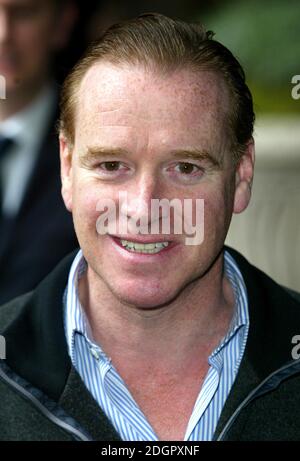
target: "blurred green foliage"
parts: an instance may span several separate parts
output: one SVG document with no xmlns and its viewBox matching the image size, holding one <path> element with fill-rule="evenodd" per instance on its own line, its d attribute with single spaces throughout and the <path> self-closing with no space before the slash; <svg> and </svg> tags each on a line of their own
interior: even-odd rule
<svg viewBox="0 0 300 461">
<path fill-rule="evenodd" d="M 300 100 L 294 100 L 291 96 L 291 91 L 293 86 L 291 82 L 292 76 L 300 74 L 300 0 L 271 0 L 264 2 L 257 0 L 250 1 L 233 1 L 221 4 L 209 14 L 199 18 L 208 28 L 216 32 L 215 38 L 229 48 L 242 64 L 245 70 L 249 86 L 253 93 L 256 111 L 261 112 L 300 113 Z"/>
</svg>

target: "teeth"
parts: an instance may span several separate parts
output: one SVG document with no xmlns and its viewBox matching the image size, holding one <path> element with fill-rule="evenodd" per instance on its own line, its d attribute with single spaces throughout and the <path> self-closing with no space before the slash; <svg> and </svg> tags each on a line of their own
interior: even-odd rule
<svg viewBox="0 0 300 461">
<path fill-rule="evenodd" d="M 122 246 L 129 250 L 133 252 L 136 252 L 148 254 L 154 254 L 159 252 L 163 249 L 167 247 L 169 244 L 169 242 L 165 242 L 149 243 L 145 244 L 132 242 L 125 240 L 121 240 L 121 242 Z"/>
</svg>

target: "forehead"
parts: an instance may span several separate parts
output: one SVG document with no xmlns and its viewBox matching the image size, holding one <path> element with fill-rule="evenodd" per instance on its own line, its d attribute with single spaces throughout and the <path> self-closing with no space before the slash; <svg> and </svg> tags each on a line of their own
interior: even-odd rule
<svg viewBox="0 0 300 461">
<path fill-rule="evenodd" d="M 108 63 L 100 63 L 90 68 L 80 85 L 76 115 L 75 138 L 78 130 L 88 132 L 99 130 L 103 133 L 111 128 L 130 128 L 156 133 L 162 132 L 180 136 L 195 136 L 200 130 L 203 136 L 216 134 L 217 131 L 222 131 L 229 101 L 227 90 L 223 81 L 216 73 L 207 71 L 178 70 L 167 74 L 151 72 L 141 67 L 131 66 L 114 66 Z"/>
</svg>

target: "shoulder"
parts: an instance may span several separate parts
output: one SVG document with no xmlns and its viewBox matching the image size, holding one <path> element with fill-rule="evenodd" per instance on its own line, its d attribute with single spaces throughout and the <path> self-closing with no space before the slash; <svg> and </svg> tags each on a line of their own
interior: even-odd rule
<svg viewBox="0 0 300 461">
<path fill-rule="evenodd" d="M 300 292 L 298 292 L 286 287 L 281 287 L 285 289 L 287 293 L 291 296 L 297 301 L 300 303 Z"/>
<path fill-rule="evenodd" d="M 63 295 L 68 279 L 70 267 L 79 249 L 77 249 L 65 257 L 60 262 L 37 286 L 34 290 L 13 299 L 0 307 L 0 334 L 8 328 L 11 323 L 23 321 L 27 322 L 33 319 L 35 323 L 39 321 L 42 316 L 51 315 L 55 311 L 54 306 L 61 306 Z"/>
<path fill-rule="evenodd" d="M 272 308 L 277 307 L 281 310 L 283 306 L 289 307 L 300 315 L 300 293 L 284 286 L 277 282 L 257 267 L 252 264 L 241 254 L 237 251 L 229 247 L 225 247 L 225 250 L 229 252 L 234 259 L 243 277 L 247 289 L 248 297 L 255 303 L 263 303 L 266 308 L 270 307 Z"/>
<path fill-rule="evenodd" d="M 6 303 L 0 307 L 0 332 L 6 329 L 9 325 L 20 313 L 31 298 L 33 293 L 34 292 L 29 292 L 22 295 Z"/>
</svg>

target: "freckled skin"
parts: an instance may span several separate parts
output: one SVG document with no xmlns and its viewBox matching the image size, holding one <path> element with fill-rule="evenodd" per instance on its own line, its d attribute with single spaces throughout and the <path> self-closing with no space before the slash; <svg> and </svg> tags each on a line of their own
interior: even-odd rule
<svg viewBox="0 0 300 461">
<path fill-rule="evenodd" d="M 196 292 L 214 284 L 216 279 L 221 278 L 223 257 L 219 256 L 225 239 L 234 207 L 236 175 L 230 153 L 226 151 L 228 144 L 225 119 L 229 102 L 229 97 L 223 82 L 215 73 L 205 71 L 196 73 L 184 70 L 167 75 L 154 74 L 139 67 L 114 66 L 106 62 L 92 67 L 85 76 L 80 87 L 75 127 L 75 138 L 70 172 L 64 174 L 64 197 L 68 207 L 73 213 L 75 227 L 80 245 L 89 264 L 88 279 L 98 293 L 109 299 L 146 309 L 169 304 L 178 299 L 186 299 L 191 285 Z M 129 197 L 150 203 L 151 198 L 204 199 L 205 212 L 204 241 L 201 245 L 185 246 L 183 236 L 177 236 L 178 247 L 172 258 L 167 258 L 158 264 L 130 264 L 112 250 L 107 236 L 98 235 L 96 231 L 97 210 L 96 205 L 100 197 L 108 197 L 117 201 L 119 190 L 126 190 Z M 211 152 L 218 159 L 224 161 L 221 169 L 215 168 L 203 175 L 200 180 L 192 184 L 182 184 L 171 180 L 163 173 L 163 166 L 172 160 L 171 152 L 175 150 L 197 148 Z M 96 170 L 86 168 L 80 160 L 86 149 L 100 144 L 105 147 L 126 149 L 130 154 L 122 160 L 135 172 L 121 182 L 102 181 Z"/>
</svg>

